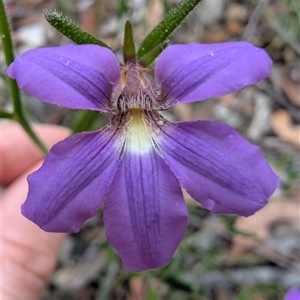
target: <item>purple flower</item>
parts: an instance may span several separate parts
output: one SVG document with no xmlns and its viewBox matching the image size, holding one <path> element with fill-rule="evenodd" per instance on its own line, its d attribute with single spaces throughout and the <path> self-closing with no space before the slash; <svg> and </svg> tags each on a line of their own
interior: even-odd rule
<svg viewBox="0 0 300 300">
<path fill-rule="evenodd" d="M 284 298 L 284 300 L 299 300 L 300 298 L 300 290 L 299 290 L 295 288 L 291 288 L 287 293 Z"/>
<path fill-rule="evenodd" d="M 104 220 L 107 239 L 121 256 L 125 267 L 133 272 L 164 266 L 169 262 L 184 235 L 187 223 L 187 212 L 181 189 L 181 185 L 197 201 L 214 213 L 230 213 L 248 216 L 261 209 L 279 184 L 279 180 L 263 157 L 259 148 L 252 145 L 228 125 L 213 121 L 169 122 L 159 112 L 176 104 L 196 101 L 233 92 L 261 80 L 270 74 L 271 60 L 264 51 L 244 42 L 229 42 L 221 44 L 170 45 L 159 57 L 155 69 L 155 83 L 151 75 L 151 71 L 138 65 L 133 60 L 121 66 L 111 50 L 94 45 L 69 45 L 61 47 L 45 48 L 28 51 L 15 60 L 8 70 L 9 76 L 17 80 L 19 86 L 28 93 L 43 101 L 75 109 L 99 110 L 109 115 L 110 123 L 99 131 L 79 133 L 60 142 L 52 148 L 41 168 L 28 177 L 29 185 L 28 197 L 22 208 L 22 213 L 46 231 L 59 232 L 77 232 L 86 220 L 94 215 L 104 203 Z"/>
</svg>

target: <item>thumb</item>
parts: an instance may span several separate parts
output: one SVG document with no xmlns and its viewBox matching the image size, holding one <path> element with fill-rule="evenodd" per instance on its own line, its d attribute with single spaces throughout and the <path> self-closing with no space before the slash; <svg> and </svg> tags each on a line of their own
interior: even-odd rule
<svg viewBox="0 0 300 300">
<path fill-rule="evenodd" d="M 0 202 L 2 214 L 2 229 L 0 233 L 0 237 L 2 244 L 2 279 L 0 282 L 0 294 L 7 300 L 33 300 L 38 299 L 48 277 L 51 273 L 55 265 L 58 252 L 65 235 L 64 234 L 50 233 L 45 232 L 36 225 L 21 215 L 20 207 L 26 197 L 28 188 L 26 179 L 27 175 L 39 167 L 37 164 L 35 167 L 22 175 L 12 184 L 8 187 L 2 197 L 2 201 Z"/>
</svg>

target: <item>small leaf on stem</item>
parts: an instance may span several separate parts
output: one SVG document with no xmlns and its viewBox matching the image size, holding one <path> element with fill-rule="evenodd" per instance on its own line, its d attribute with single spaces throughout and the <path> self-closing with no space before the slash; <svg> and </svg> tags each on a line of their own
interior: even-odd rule
<svg viewBox="0 0 300 300">
<path fill-rule="evenodd" d="M 138 62 L 141 66 L 146 67 L 152 63 L 155 59 L 157 57 L 158 57 L 161 52 L 168 46 L 168 42 L 167 41 L 159 45 L 155 48 L 149 52 L 138 61 Z"/>
<path fill-rule="evenodd" d="M 202 0 L 183 0 L 172 10 L 169 12 L 162 22 L 159 23 L 143 41 L 140 46 L 137 52 L 137 59 L 139 60 L 168 39 L 169 36 L 174 33 L 174 31 L 188 15 L 197 5 Z"/>
<path fill-rule="evenodd" d="M 105 47 L 110 49 L 110 47 L 108 46 L 103 42 L 99 40 L 93 36 L 79 28 L 76 24 L 61 13 L 55 10 L 47 10 L 44 12 L 44 16 L 49 23 L 56 29 L 61 33 L 77 44 L 95 44 L 100 46 Z"/>
</svg>

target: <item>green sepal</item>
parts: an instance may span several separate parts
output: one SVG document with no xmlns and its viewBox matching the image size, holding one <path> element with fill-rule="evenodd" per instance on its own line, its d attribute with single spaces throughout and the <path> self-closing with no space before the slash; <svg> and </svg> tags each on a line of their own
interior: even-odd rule
<svg viewBox="0 0 300 300">
<path fill-rule="evenodd" d="M 44 16 L 49 23 L 57 30 L 62 34 L 64 35 L 77 44 L 93 44 L 108 48 L 110 49 L 110 47 L 104 43 L 88 33 L 84 31 L 72 21 L 70 20 L 60 12 L 59 12 L 55 10 L 45 10 L 44 12 Z"/>
<path fill-rule="evenodd" d="M 149 52 L 138 61 L 139 65 L 146 67 L 150 65 L 160 54 L 168 45 L 169 43 L 167 42 L 165 42 L 159 45 L 155 48 Z"/>
<path fill-rule="evenodd" d="M 169 12 L 162 22 L 157 25 L 151 32 L 142 42 L 137 52 L 137 60 L 139 60 L 161 44 L 165 42 L 174 32 L 175 30 L 188 15 L 197 5 L 202 0 L 183 0 L 173 9 Z"/>
<path fill-rule="evenodd" d="M 125 63 L 129 60 L 135 60 L 135 55 L 136 55 L 135 51 L 135 47 L 133 33 L 132 25 L 130 21 L 128 19 L 125 24 L 124 41 L 123 54 Z"/>
</svg>

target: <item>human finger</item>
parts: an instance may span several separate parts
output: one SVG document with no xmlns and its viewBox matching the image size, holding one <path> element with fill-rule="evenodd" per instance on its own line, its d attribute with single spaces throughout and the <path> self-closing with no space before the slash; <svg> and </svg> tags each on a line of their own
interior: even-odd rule
<svg viewBox="0 0 300 300">
<path fill-rule="evenodd" d="M 39 167 L 41 163 L 38 163 L 22 175 L 6 189 L 2 197 L 2 201 L 0 202 L 2 214 L 2 230 L 0 233 L 0 237 L 2 244 L 2 279 L 0 282 L 0 294 L 7 300 L 33 300 L 38 299 L 48 277 L 51 273 L 55 265 L 58 252 L 65 235 L 56 233 L 49 233 L 42 230 L 36 225 L 21 215 L 20 208 L 26 196 L 28 189 L 26 178 L 28 174 L 32 172 Z"/>
<path fill-rule="evenodd" d="M 1 162 L 0 179 L 0 185 L 8 185 L 28 168 L 43 158 L 43 154 L 32 141 L 18 123 L 12 122 L 5 124 L 1 124 L 2 139 L 0 147 L 0 158 Z M 34 126 L 34 129 L 39 137 L 44 142 L 46 146 L 50 148 L 52 145 L 68 136 L 70 133 L 69 129 L 60 126 L 39 124 Z"/>
</svg>

